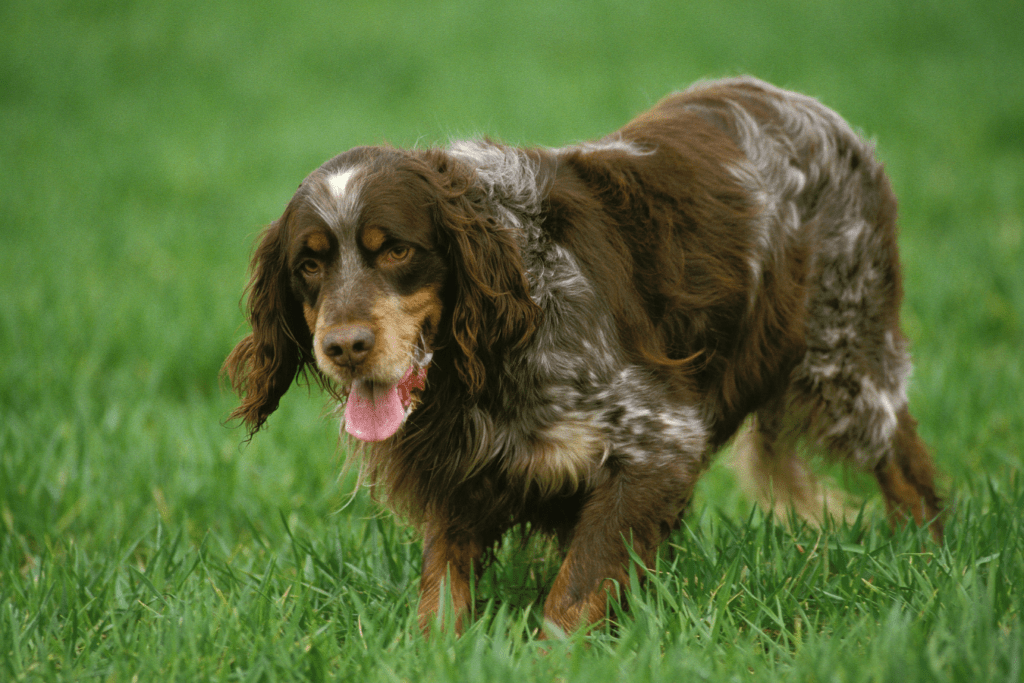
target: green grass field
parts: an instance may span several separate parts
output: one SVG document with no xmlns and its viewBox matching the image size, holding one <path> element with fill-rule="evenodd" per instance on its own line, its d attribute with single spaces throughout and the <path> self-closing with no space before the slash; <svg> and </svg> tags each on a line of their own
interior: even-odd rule
<svg viewBox="0 0 1024 683">
<path fill-rule="evenodd" d="M 343 680 L 348 681 L 1015 681 L 1024 678 L 1024 456 L 1024 49 L 1020 0 L 720 3 L 519 1 L 501 7 L 469 2 L 294 3 L 12 0 L 0 8 L 0 549 L 0 680 L 203 681 Z M 919 529 L 887 530 L 878 496 L 856 476 L 847 483 L 868 498 L 860 524 L 823 533 L 774 525 L 737 494 L 724 467 L 710 471 L 682 527 L 662 550 L 656 575 L 633 593 L 628 613 L 614 613 L 616 625 L 557 645 L 543 657 L 534 636 L 556 564 L 544 544 L 508 545 L 478 586 L 478 617 L 462 639 L 420 637 L 414 623 L 420 547 L 412 532 L 379 509 L 340 472 L 344 457 L 323 399 L 299 387 L 290 391 L 266 430 L 246 446 L 243 431 L 223 424 L 235 401 L 217 378 L 224 356 L 246 331 L 239 304 L 254 236 L 278 215 L 304 175 L 337 152 L 359 144 L 427 145 L 466 135 L 487 135 L 513 143 L 556 145 L 608 133 L 664 95 L 697 79 L 747 72 L 818 97 L 876 140 L 900 198 L 907 297 L 903 317 L 917 359 L 910 404 L 941 468 L 952 505 L 945 547 L 935 547 Z"/>
</svg>

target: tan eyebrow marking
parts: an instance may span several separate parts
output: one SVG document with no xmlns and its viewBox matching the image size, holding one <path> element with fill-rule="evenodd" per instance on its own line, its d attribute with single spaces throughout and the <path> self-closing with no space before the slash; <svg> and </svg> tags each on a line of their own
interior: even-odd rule
<svg viewBox="0 0 1024 683">
<path fill-rule="evenodd" d="M 310 249 L 317 252 L 326 252 L 330 246 L 329 241 L 323 233 L 318 232 L 307 237 L 306 246 Z"/>
<path fill-rule="evenodd" d="M 361 235 L 361 240 L 365 248 L 371 251 L 377 251 L 383 244 L 386 238 L 384 231 L 378 228 L 367 228 Z"/>
</svg>

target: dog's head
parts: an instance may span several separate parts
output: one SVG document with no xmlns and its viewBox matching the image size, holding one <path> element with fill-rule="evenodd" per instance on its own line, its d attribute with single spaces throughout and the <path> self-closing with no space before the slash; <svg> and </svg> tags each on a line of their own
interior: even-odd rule
<svg viewBox="0 0 1024 683">
<path fill-rule="evenodd" d="M 280 218 L 264 232 L 252 260 L 247 309 L 252 331 L 229 355 L 224 368 L 243 400 L 231 418 L 243 418 L 252 434 L 262 426 L 296 376 L 309 368 L 319 384 L 339 396 L 347 394 L 346 429 L 364 441 L 379 441 L 393 436 L 420 398 L 430 366 L 451 372 L 464 398 L 473 399 L 485 386 L 488 367 L 504 349 L 524 343 L 534 329 L 537 309 L 529 297 L 516 235 L 496 220 L 470 166 L 439 150 L 407 151 L 384 148 L 357 148 L 330 160 L 305 179 Z"/>
</svg>

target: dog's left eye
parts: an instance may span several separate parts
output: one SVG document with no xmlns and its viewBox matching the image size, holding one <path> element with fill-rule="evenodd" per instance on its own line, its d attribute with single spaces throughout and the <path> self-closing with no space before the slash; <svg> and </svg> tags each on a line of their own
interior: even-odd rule
<svg viewBox="0 0 1024 683">
<path fill-rule="evenodd" d="M 413 251 L 411 247 L 404 245 L 398 245 L 388 250 L 384 255 L 383 259 L 386 264 L 391 265 L 396 265 L 404 263 L 411 258 Z"/>
</svg>

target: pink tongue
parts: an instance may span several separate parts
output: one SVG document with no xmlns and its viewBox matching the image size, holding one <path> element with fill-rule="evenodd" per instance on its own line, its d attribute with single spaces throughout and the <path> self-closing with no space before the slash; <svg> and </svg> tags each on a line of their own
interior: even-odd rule
<svg viewBox="0 0 1024 683">
<path fill-rule="evenodd" d="M 345 412 L 345 428 L 348 433 L 363 441 L 381 441 L 390 437 L 399 429 L 404 421 L 406 408 L 411 404 L 411 390 L 415 388 L 422 389 L 425 385 L 426 367 L 415 371 L 410 367 L 399 382 L 389 387 L 379 386 L 366 392 L 362 386 L 353 386 L 347 402 Z"/>
</svg>

